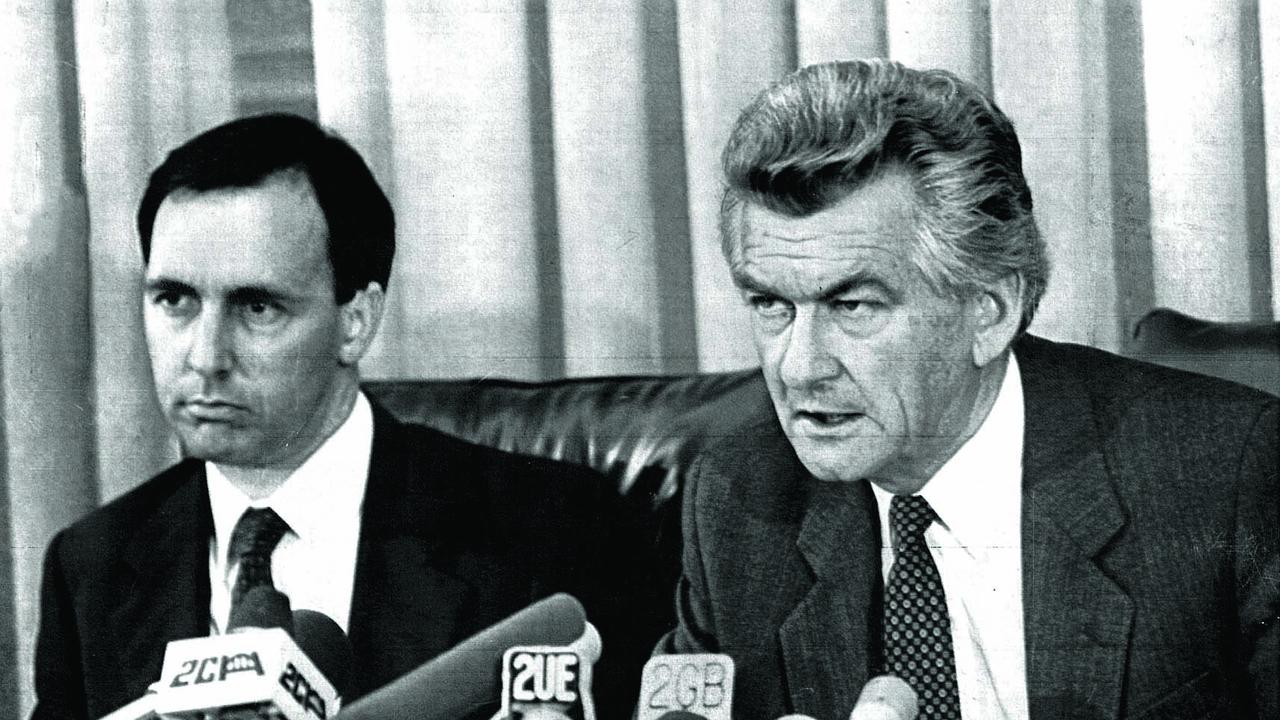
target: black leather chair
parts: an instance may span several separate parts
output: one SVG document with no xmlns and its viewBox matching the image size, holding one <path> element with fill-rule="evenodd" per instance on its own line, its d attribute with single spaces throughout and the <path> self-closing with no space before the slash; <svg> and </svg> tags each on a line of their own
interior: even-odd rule
<svg viewBox="0 0 1280 720">
<path fill-rule="evenodd" d="M 632 674 L 613 682 L 632 683 L 631 688 L 615 689 L 633 700 L 642 664 L 661 633 L 674 624 L 672 594 L 680 566 L 680 488 L 690 464 L 700 451 L 745 423 L 773 413 L 761 374 L 751 370 L 677 377 L 612 377 L 533 383 L 486 379 L 450 381 L 387 381 L 366 383 L 368 392 L 400 419 L 424 424 L 471 441 L 518 453 L 550 457 L 595 468 L 624 496 L 626 517 L 617 519 L 643 535 L 639 541 L 652 547 L 652 556 L 635 568 L 640 583 L 657 590 L 630 601 L 637 621 L 631 638 L 604 638 L 614 666 Z M 1280 394 L 1280 323 L 1228 324 L 1197 320 L 1168 310 L 1154 310 L 1136 325 L 1133 355 L 1155 362 L 1231 379 Z"/>
<path fill-rule="evenodd" d="M 423 424 L 465 439 L 520 454 L 543 456 L 591 467 L 616 488 L 624 500 L 620 507 L 600 511 L 620 514 L 609 525 L 626 529 L 620 535 L 635 542 L 605 549 L 632 567 L 620 607 L 602 609 L 614 617 L 625 611 L 625 633 L 604 637 L 604 658 L 594 683 L 600 718 L 626 717 L 636 700 L 641 669 L 660 636 L 674 625 L 674 589 L 680 570 L 680 487 L 690 464 L 700 451 L 744 422 L 773 412 L 761 375 L 754 370 L 678 377 L 591 378 L 539 383 L 493 380 L 369 382 L 364 387 L 374 399 L 403 421 Z"/>
<path fill-rule="evenodd" d="M 1135 326 L 1133 333 L 1134 345 L 1129 355 L 1147 361 L 1223 378 L 1280 396 L 1280 322 L 1254 322 L 1228 323 L 1203 320 L 1169 309 L 1160 308 L 1149 312 Z"/>
</svg>

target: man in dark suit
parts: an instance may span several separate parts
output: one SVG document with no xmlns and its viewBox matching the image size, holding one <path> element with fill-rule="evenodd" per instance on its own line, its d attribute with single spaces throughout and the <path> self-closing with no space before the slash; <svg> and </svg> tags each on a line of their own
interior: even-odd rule
<svg viewBox="0 0 1280 720">
<path fill-rule="evenodd" d="M 917 71 L 881 60 L 806 67 L 761 93 L 739 118 L 722 158 L 728 186 L 721 216 L 724 250 L 736 284 L 753 313 L 753 333 L 776 413 L 704 454 L 686 491 L 684 572 L 677 595 L 679 624 L 660 649 L 669 652 L 724 652 L 737 662 L 735 717 L 770 719 L 795 711 L 825 720 L 847 717 L 868 677 L 886 672 L 903 678 L 917 691 L 922 718 L 1280 718 L 1280 400 L 1252 390 L 1026 334 L 1049 274 L 1012 124 L 979 89 L 943 71 Z"/>
<path fill-rule="evenodd" d="M 401 424 L 361 394 L 357 366 L 378 328 L 394 250 L 394 220 L 390 204 L 360 157 L 347 143 L 297 116 L 271 115 L 238 120 L 204 133 L 174 151 L 152 175 L 137 217 L 146 270 L 143 312 L 157 396 L 186 459 L 56 535 L 46 557 L 36 664 L 37 718 L 89 718 L 103 715 L 140 696 L 158 679 L 166 642 L 223 631 L 248 586 L 271 583 L 301 606 L 328 613 L 349 635 L 354 651 L 354 697 L 385 684 L 467 637 L 555 590 L 574 592 L 589 608 L 617 600 L 610 579 L 625 572 L 625 560 L 603 557 L 612 531 L 608 485 L 590 471 L 466 444 L 422 427 Z M 619 619 L 605 615 L 591 618 L 604 627 Z"/>
</svg>

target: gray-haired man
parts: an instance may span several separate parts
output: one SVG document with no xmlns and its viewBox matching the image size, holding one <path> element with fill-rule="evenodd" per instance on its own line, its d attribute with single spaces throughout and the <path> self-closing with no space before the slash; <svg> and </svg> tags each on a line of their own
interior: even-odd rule
<svg viewBox="0 0 1280 720">
<path fill-rule="evenodd" d="M 1125 360 L 1098 350 L 1050 342 L 1025 333 L 1047 284 L 1048 266 L 1012 124 L 982 91 L 944 71 L 916 71 L 883 60 L 806 67 L 761 93 L 739 119 L 722 158 L 728 184 L 721 220 L 725 255 L 753 319 L 754 339 L 777 413 L 704 455 L 686 495 L 684 574 L 678 595 L 679 623 L 663 650 L 728 652 L 737 664 L 735 717 L 772 719 L 791 711 L 823 718 L 846 717 L 868 676 L 898 674 L 916 688 L 923 718 L 1280 717 L 1280 470 L 1277 466 L 1280 400 L 1242 387 Z"/>
</svg>

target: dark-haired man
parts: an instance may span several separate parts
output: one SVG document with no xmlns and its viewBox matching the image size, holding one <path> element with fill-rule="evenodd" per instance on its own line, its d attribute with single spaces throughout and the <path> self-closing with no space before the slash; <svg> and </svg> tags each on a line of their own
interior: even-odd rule
<svg viewBox="0 0 1280 720">
<path fill-rule="evenodd" d="M 1048 266 L 1012 124 L 980 90 L 944 71 L 917 71 L 885 60 L 805 67 L 761 93 L 739 118 L 722 158 L 728 187 L 721 215 L 724 254 L 752 317 L 755 342 L 776 412 L 701 457 L 686 493 L 684 573 L 678 594 L 679 624 L 662 649 L 729 653 L 737 663 L 735 718 L 770 720 L 795 711 L 826 720 L 847 717 L 868 676 L 892 672 L 914 686 L 923 718 L 1280 718 L 1280 400 L 1239 386 L 1130 361 L 1093 349 L 1050 342 L 1025 334 L 1047 282 Z"/>
<path fill-rule="evenodd" d="M 238 120 L 208 131 L 175 150 L 152 175 L 137 216 L 145 267 L 144 316 L 157 397 L 186 459 L 58 534 L 47 553 L 36 661 L 37 718 L 97 718 L 144 694 L 158 675 L 167 641 L 223 631 L 236 603 L 252 586 L 270 583 L 290 597 L 294 608 L 311 608 L 329 615 L 348 633 L 354 649 L 354 695 L 377 688 L 550 591 L 569 590 L 588 602 L 607 585 L 611 570 L 598 555 L 608 531 L 601 521 L 610 498 L 601 479 L 587 471 L 465 444 L 424 428 L 400 424 L 361 394 L 357 366 L 378 328 L 394 251 L 392 208 L 361 158 L 347 143 L 296 116 L 270 115 Z"/>
</svg>

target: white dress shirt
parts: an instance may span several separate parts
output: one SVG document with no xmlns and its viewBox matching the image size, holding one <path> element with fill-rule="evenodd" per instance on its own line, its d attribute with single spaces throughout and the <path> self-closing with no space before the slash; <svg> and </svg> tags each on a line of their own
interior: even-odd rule
<svg viewBox="0 0 1280 720">
<path fill-rule="evenodd" d="M 214 528 L 209 550 L 211 632 L 218 635 L 226 626 L 239 563 L 230 563 L 227 554 L 234 527 L 246 508 L 272 508 L 290 527 L 272 554 L 272 574 L 275 587 L 290 597 L 292 608 L 317 610 L 334 619 L 344 631 L 348 631 L 363 500 L 367 483 L 373 436 L 373 417 L 369 401 L 361 393 L 344 423 L 268 497 L 250 501 L 213 463 L 205 463 Z"/>
<path fill-rule="evenodd" d="M 1022 588 L 1021 495 L 1024 412 L 1022 386 L 1016 361 L 1011 356 L 994 405 L 978 430 L 919 491 L 940 518 L 929 527 L 924 536 L 941 576 L 950 617 L 961 710 L 964 718 L 1025 720 L 1029 714 L 1027 693 Z M 894 556 L 887 519 L 891 494 L 872 483 L 881 521 L 882 567 L 886 583 Z"/>
</svg>

